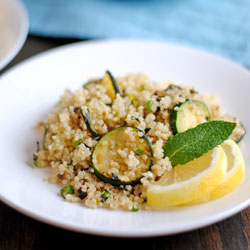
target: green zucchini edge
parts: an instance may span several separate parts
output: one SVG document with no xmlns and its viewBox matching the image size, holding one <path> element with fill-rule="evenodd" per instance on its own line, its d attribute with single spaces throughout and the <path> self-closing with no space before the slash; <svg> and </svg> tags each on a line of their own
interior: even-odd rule
<svg viewBox="0 0 250 250">
<path fill-rule="evenodd" d="M 173 135 L 174 135 L 180 132 L 178 132 L 177 124 L 178 114 L 179 110 L 175 110 L 176 107 L 180 107 L 179 108 L 183 105 L 184 105 L 188 102 L 191 102 L 200 104 L 204 106 L 207 110 L 208 115 L 207 120 L 208 121 L 210 121 L 210 115 L 207 105 L 199 101 L 195 100 L 186 99 L 184 102 L 176 104 L 171 110 L 170 112 L 169 121 L 170 126 L 173 133 Z"/>
<path fill-rule="evenodd" d="M 247 132 L 245 127 L 240 121 L 240 124 L 242 127 L 244 131 L 244 133 L 235 140 L 236 143 L 240 143 L 243 139 L 245 136 Z"/>
<path fill-rule="evenodd" d="M 87 128 L 90 132 L 96 139 L 100 139 L 102 137 L 92 128 L 91 123 L 89 111 L 87 111 L 86 115 L 84 114 L 82 109 L 80 108 L 75 107 L 74 110 L 75 114 L 77 111 L 78 110 L 79 110 L 81 115 L 82 116 L 85 123 L 87 127 Z"/>
<path fill-rule="evenodd" d="M 116 94 L 120 94 L 121 96 L 121 92 L 117 83 L 111 72 L 108 70 L 106 70 L 106 72 L 109 76 L 111 80 L 112 84 Z"/>
</svg>

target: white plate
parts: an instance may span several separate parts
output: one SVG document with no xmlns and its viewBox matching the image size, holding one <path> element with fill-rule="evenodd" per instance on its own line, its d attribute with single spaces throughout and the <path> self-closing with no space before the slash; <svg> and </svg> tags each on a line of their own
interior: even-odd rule
<svg viewBox="0 0 250 250">
<path fill-rule="evenodd" d="M 28 33 L 28 18 L 26 10 L 22 3 L 18 0 L 0 0 L 0 70 L 10 62 L 20 50 L 23 45 Z"/>
<path fill-rule="evenodd" d="M 224 59 L 198 50 L 165 43 L 145 41 L 98 41 L 96 42 L 82 42 L 62 47 L 39 55 L 15 67 L 0 78 L 0 103 L 1 111 L 0 150 L 1 154 L 0 163 L 0 197 L 5 203 L 27 215 L 44 222 L 75 231 L 101 235 L 124 236 L 151 236 L 171 234 L 199 228 L 221 220 L 230 216 L 247 207 L 250 203 L 250 149 L 250 141 L 249 134 L 245 135 L 243 150 L 246 166 L 246 174 L 244 180 L 232 193 L 218 200 L 201 205 L 186 207 L 175 207 L 169 208 L 164 211 L 143 211 L 135 212 L 113 211 L 102 209 L 91 210 L 78 203 L 67 203 L 58 194 L 59 186 L 48 183 L 42 179 L 47 175 L 48 169 L 36 169 L 29 166 L 36 147 L 35 124 L 44 117 L 58 100 L 65 88 L 76 89 L 89 78 L 95 76 L 102 76 L 106 69 L 111 70 L 115 76 L 124 75 L 130 72 L 145 72 L 154 80 L 174 79 L 184 84 L 193 85 L 201 92 L 217 93 L 221 99 L 224 107 L 231 114 L 240 118 L 248 131 L 250 131 L 250 118 L 249 114 L 250 100 L 248 96 L 250 92 L 250 73 L 244 68 Z"/>
</svg>

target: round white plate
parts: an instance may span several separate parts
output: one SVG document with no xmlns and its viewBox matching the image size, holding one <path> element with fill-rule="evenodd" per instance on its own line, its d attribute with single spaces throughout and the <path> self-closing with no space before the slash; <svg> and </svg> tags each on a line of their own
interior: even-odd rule
<svg viewBox="0 0 250 250">
<path fill-rule="evenodd" d="M 23 45 L 28 33 L 28 18 L 26 10 L 22 3 L 18 0 L 0 0 L 0 70 L 10 62 L 20 50 Z"/>
<path fill-rule="evenodd" d="M 65 88 L 69 88 L 73 91 L 80 87 L 90 77 L 103 75 L 107 68 L 116 76 L 121 76 L 131 72 L 145 72 L 154 80 L 174 79 L 183 84 L 195 86 L 198 91 L 218 94 L 227 112 L 240 118 L 247 131 L 250 131 L 250 118 L 249 114 L 250 100 L 248 96 L 250 92 L 250 75 L 249 71 L 234 63 L 208 53 L 185 47 L 165 43 L 145 41 L 98 41 L 96 42 L 82 42 L 66 46 L 46 52 L 22 63 L 3 75 L 0 79 L 0 115 L 1 119 L 0 142 L 0 197 L 5 203 L 27 215 L 44 222 L 75 231 L 101 235 L 138 237 L 139 236 L 151 236 L 172 234 L 202 227 L 221 220 L 230 216 L 247 207 L 250 203 L 250 138 L 248 133 L 244 139 L 243 152 L 246 164 L 246 174 L 242 183 L 230 194 L 215 201 L 200 205 L 187 207 L 173 207 L 158 211 L 142 211 L 136 212 L 114 211 L 103 209 L 94 210 L 86 208 L 78 203 L 70 203 L 63 200 L 59 194 L 59 186 L 43 181 L 50 169 L 37 169 L 30 166 L 32 159 L 32 154 L 36 149 L 36 143 L 35 126 L 38 121 L 44 119 L 46 115 L 58 101 Z"/>
</svg>

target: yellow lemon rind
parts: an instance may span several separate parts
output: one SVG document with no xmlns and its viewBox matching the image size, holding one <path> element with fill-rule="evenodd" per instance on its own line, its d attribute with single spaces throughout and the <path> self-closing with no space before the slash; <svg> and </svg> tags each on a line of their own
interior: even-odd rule
<svg viewBox="0 0 250 250">
<path fill-rule="evenodd" d="M 235 160 L 234 165 L 231 170 L 227 171 L 222 181 L 213 189 L 209 192 L 203 196 L 197 199 L 182 205 L 195 205 L 203 203 L 217 199 L 222 197 L 234 190 L 240 183 L 242 180 L 244 176 L 245 170 L 245 166 L 243 157 L 241 151 L 239 147 L 233 140 L 229 139 L 223 143 L 230 145 L 234 154 L 234 158 Z"/>
</svg>

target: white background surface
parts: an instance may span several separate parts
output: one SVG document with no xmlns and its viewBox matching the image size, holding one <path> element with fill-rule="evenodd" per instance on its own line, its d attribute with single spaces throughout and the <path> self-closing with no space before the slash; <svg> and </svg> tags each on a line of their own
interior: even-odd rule
<svg viewBox="0 0 250 250">
<path fill-rule="evenodd" d="M 149 236 L 170 234 L 198 228 L 223 219 L 250 205 L 250 172 L 249 168 L 250 158 L 250 139 L 248 133 L 244 139 L 243 152 L 246 164 L 246 174 L 244 180 L 232 193 L 218 200 L 201 205 L 186 207 L 174 207 L 156 211 L 141 211 L 137 212 L 113 211 L 102 209 L 91 210 L 78 203 L 67 203 L 59 195 L 60 186 L 44 182 L 44 177 L 49 173 L 49 169 L 36 169 L 31 167 L 32 161 L 32 154 L 36 149 L 36 140 L 35 127 L 38 121 L 42 120 L 58 101 L 65 88 L 69 88 L 73 91 L 80 87 L 88 78 L 102 76 L 107 68 L 116 76 L 120 76 L 133 72 L 145 72 L 154 80 L 162 80 L 173 79 L 182 84 L 195 86 L 195 89 L 201 92 L 217 93 L 221 99 L 224 107 L 228 113 L 240 118 L 247 131 L 250 131 L 250 118 L 249 114 L 250 100 L 248 96 L 250 92 L 250 73 L 245 69 L 231 62 L 204 52 L 192 49 L 164 43 L 133 41 L 101 41 L 71 44 L 39 55 L 15 67 L 0 78 L 0 121 L 1 125 L 0 136 L 0 198 L 6 203 L 20 211 L 32 217 L 48 223 L 72 230 L 102 235 L 125 236 Z"/>
</svg>

